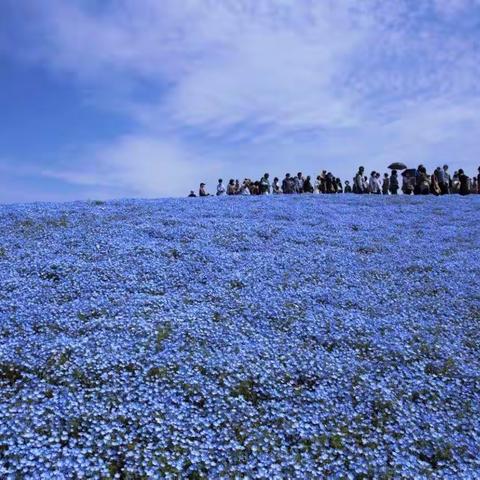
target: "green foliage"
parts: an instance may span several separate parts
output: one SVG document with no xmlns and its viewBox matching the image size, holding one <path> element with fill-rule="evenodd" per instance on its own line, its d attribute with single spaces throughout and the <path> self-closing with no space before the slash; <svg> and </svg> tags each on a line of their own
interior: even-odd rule
<svg viewBox="0 0 480 480">
<path fill-rule="evenodd" d="M 163 344 L 166 339 L 170 336 L 172 332 L 172 328 L 170 324 L 166 323 L 157 329 L 155 341 L 155 348 L 157 352 L 160 352 L 163 348 Z"/>
<path fill-rule="evenodd" d="M 18 366 L 13 364 L 7 363 L 0 363 L 0 382 L 4 382 L 10 385 L 12 385 L 23 378 L 22 372 Z"/>
</svg>

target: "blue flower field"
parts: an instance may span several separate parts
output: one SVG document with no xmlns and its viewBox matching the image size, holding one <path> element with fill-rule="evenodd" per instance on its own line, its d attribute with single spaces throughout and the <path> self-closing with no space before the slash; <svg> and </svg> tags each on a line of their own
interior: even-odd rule
<svg viewBox="0 0 480 480">
<path fill-rule="evenodd" d="M 398 197 L 337 195 L 287 196 L 234 197 L 0 206 L 0 479 L 34 478 L 207 479 L 480 479 L 480 196 Z"/>
</svg>

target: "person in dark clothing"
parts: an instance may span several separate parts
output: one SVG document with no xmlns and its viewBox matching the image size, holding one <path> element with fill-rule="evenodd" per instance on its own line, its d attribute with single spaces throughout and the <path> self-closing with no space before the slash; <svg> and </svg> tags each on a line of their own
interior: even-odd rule
<svg viewBox="0 0 480 480">
<path fill-rule="evenodd" d="M 335 191 L 334 184 L 334 180 L 335 180 L 331 172 L 328 172 L 326 176 L 326 192 L 327 194 L 334 193 Z"/>
<path fill-rule="evenodd" d="M 320 176 L 320 193 L 324 194 L 327 193 L 326 179 L 327 175 L 327 171 L 325 170 L 323 170 Z"/>
<path fill-rule="evenodd" d="M 282 190 L 284 194 L 289 194 L 293 193 L 293 183 L 289 173 L 288 172 L 285 176 L 285 177 L 282 182 Z"/>
<path fill-rule="evenodd" d="M 189 195 L 187 196 L 190 197 L 196 197 L 196 195 L 193 190 L 191 190 Z"/>
<path fill-rule="evenodd" d="M 345 193 L 352 193 L 352 189 L 350 185 L 350 183 L 347 179 L 345 182 L 344 194 Z"/>
<path fill-rule="evenodd" d="M 416 195 L 420 194 L 425 195 L 430 193 L 430 177 L 427 173 L 426 169 L 423 165 L 419 165 L 417 169 L 415 189 L 414 190 L 414 194 Z"/>
<path fill-rule="evenodd" d="M 431 176 L 430 183 L 430 193 L 437 196 L 441 194 L 441 188 L 438 181 L 439 175 L 441 173 L 441 169 L 438 167 Z"/>
<path fill-rule="evenodd" d="M 390 178 L 389 186 L 389 190 L 392 195 L 397 195 L 399 187 L 399 183 L 397 174 L 397 170 L 392 170 Z"/>
<path fill-rule="evenodd" d="M 470 193 L 469 178 L 464 172 L 463 169 L 459 169 L 458 172 L 458 176 L 460 183 L 460 189 L 459 191 L 460 195 L 467 195 Z"/>
<path fill-rule="evenodd" d="M 477 193 L 480 194 L 480 167 L 478 167 L 477 184 Z"/>
<path fill-rule="evenodd" d="M 228 185 L 227 184 L 227 189 L 226 191 L 227 195 L 234 195 L 236 194 L 236 190 L 235 183 L 234 179 L 230 179 Z"/>
<path fill-rule="evenodd" d="M 309 176 L 307 176 L 303 184 L 303 192 L 306 193 L 313 193 L 314 189 L 312 184 L 311 183 L 311 177 Z"/>
<path fill-rule="evenodd" d="M 343 193 L 343 186 L 340 178 L 336 178 L 336 193 Z"/>
<path fill-rule="evenodd" d="M 199 195 L 200 197 L 204 197 L 209 196 L 209 195 L 206 190 L 205 185 L 206 187 L 205 183 L 201 183 L 200 186 L 199 191 Z"/>
<path fill-rule="evenodd" d="M 365 190 L 363 181 L 364 167 L 360 166 L 356 175 L 355 176 L 354 181 L 353 192 L 359 194 L 365 193 Z"/>
<path fill-rule="evenodd" d="M 382 184 L 382 194 L 384 195 L 388 195 L 390 186 L 390 180 L 387 172 L 386 174 L 385 172 Z"/>
</svg>

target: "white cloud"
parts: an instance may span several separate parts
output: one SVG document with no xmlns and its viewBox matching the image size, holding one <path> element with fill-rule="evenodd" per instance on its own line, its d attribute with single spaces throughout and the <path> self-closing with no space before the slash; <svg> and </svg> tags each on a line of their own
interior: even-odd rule
<svg viewBox="0 0 480 480">
<path fill-rule="evenodd" d="M 92 187 L 97 186 L 112 190 L 116 189 L 126 196 L 142 196 L 146 197 L 165 196 L 175 196 L 190 188 L 195 188 L 203 177 L 221 172 L 222 163 L 210 157 L 207 162 L 201 156 L 190 151 L 184 146 L 171 140 L 166 141 L 146 136 L 131 135 L 123 137 L 112 143 L 100 147 L 96 146 L 92 151 L 82 152 L 79 159 L 80 166 L 72 168 L 63 167 L 55 170 L 48 169 L 41 172 L 44 176 L 63 180 L 68 182 Z M 83 158 L 91 158 L 88 162 L 82 161 Z"/>
<path fill-rule="evenodd" d="M 67 72 L 83 85 L 101 89 L 104 104 L 120 108 L 137 122 L 139 132 L 87 150 L 90 160 L 78 168 L 62 168 L 54 176 L 85 185 L 123 186 L 126 192 L 148 196 L 181 194 L 204 177 L 228 176 L 227 167 L 234 169 L 231 176 L 250 175 L 253 169 L 292 169 L 297 161 L 312 169 L 322 162 L 346 177 L 357 163 L 381 162 L 400 158 L 435 162 L 439 154 L 460 149 L 467 165 L 474 164 L 475 146 L 480 148 L 480 125 L 474 113 L 479 104 L 480 44 L 471 17 L 480 12 L 478 0 L 437 0 L 385 2 L 378 0 L 355 1 L 267 0 L 121 0 L 114 2 L 68 2 L 50 0 L 28 3 L 38 25 L 36 56 L 57 72 Z M 160 180 L 166 171 L 169 182 Z"/>
</svg>

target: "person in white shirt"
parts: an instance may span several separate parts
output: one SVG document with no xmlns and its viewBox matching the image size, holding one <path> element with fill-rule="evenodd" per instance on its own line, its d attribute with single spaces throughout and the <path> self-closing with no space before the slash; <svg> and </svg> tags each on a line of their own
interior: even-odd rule
<svg viewBox="0 0 480 480">
<path fill-rule="evenodd" d="M 250 195 L 251 193 L 250 194 L 249 184 L 247 180 L 245 180 L 241 188 L 240 193 L 242 195 Z"/>
<path fill-rule="evenodd" d="M 217 191 L 217 196 L 225 195 L 226 191 L 226 190 L 223 184 L 223 180 L 221 179 L 218 180 Z"/>
<path fill-rule="evenodd" d="M 374 194 L 380 193 L 379 186 L 378 181 L 377 183 L 376 172 L 372 170 L 368 185 L 368 189 L 369 193 Z"/>
<path fill-rule="evenodd" d="M 271 188 L 269 178 L 269 174 L 267 173 L 266 172 L 260 181 L 260 193 L 263 195 L 269 195 L 271 192 Z"/>
<path fill-rule="evenodd" d="M 279 178 L 277 177 L 275 177 L 273 182 L 272 187 L 273 194 L 278 194 L 282 193 L 281 188 L 279 184 Z"/>
</svg>

